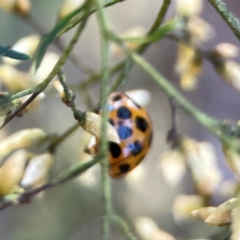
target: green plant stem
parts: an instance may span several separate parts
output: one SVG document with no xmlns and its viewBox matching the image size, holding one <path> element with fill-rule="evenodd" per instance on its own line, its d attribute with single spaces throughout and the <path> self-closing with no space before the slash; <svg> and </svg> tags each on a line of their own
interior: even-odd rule
<svg viewBox="0 0 240 240">
<path fill-rule="evenodd" d="M 110 178 L 108 172 L 109 165 L 108 156 L 108 151 L 107 130 L 108 108 L 109 83 L 109 78 L 110 74 L 109 67 L 109 42 L 107 34 L 108 27 L 106 18 L 104 12 L 104 7 L 101 0 L 94 0 L 96 5 L 97 10 L 97 16 L 101 37 L 101 42 L 102 70 L 103 74 L 101 82 L 101 119 L 102 117 L 101 126 L 100 154 L 103 156 L 101 163 L 102 183 L 103 188 L 104 206 L 103 234 L 102 239 L 107 240 L 109 239 L 110 227 L 110 217 L 112 213 L 111 192 L 111 185 Z"/>
<path fill-rule="evenodd" d="M 226 3 L 225 3 L 221 0 L 208 0 L 208 1 L 215 9 L 221 16 L 225 21 L 231 29 L 235 35 L 238 39 L 239 41 L 240 39 L 240 21 L 232 12 L 227 9 Z"/>
<path fill-rule="evenodd" d="M 125 222 L 126 221 L 117 215 L 113 215 L 112 217 L 111 215 L 111 220 L 114 224 L 120 228 L 126 237 L 126 239 L 131 240 L 136 240 L 135 236 L 131 233 L 128 227 L 128 224 Z"/>
</svg>

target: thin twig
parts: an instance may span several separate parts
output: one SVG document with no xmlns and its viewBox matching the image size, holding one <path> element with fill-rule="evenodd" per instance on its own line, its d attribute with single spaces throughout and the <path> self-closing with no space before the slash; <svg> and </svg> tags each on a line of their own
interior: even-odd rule
<svg viewBox="0 0 240 240">
<path fill-rule="evenodd" d="M 238 39 L 239 41 L 240 39 L 240 21 L 231 11 L 227 9 L 226 3 L 225 3 L 221 0 L 208 0 L 208 1 L 215 9 L 221 16 L 225 21 L 231 29 L 235 35 Z"/>
</svg>

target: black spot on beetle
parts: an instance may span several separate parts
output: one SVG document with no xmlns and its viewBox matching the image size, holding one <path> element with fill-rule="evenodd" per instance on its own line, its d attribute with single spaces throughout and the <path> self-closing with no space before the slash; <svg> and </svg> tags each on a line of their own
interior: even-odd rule
<svg viewBox="0 0 240 240">
<path fill-rule="evenodd" d="M 118 158 L 121 154 L 122 151 L 121 150 L 120 146 L 116 143 L 110 141 L 109 144 L 109 149 L 111 153 L 113 158 Z"/>
<path fill-rule="evenodd" d="M 127 163 L 123 163 L 125 164 L 121 164 L 119 167 L 120 172 L 121 170 L 120 174 L 123 174 L 128 172 L 130 168 L 130 165 Z"/>
<path fill-rule="evenodd" d="M 112 97 L 112 101 L 117 101 L 121 99 L 122 99 L 121 95 L 116 95 Z"/>
<path fill-rule="evenodd" d="M 109 120 L 108 118 L 108 122 L 113 126 L 114 126 L 114 120 L 110 118 Z"/>
<path fill-rule="evenodd" d="M 131 152 L 131 154 L 135 156 L 136 155 L 137 155 L 142 151 L 143 147 L 143 145 L 139 142 L 141 141 L 135 141 L 132 143 L 128 144 L 128 146 Z"/>
<path fill-rule="evenodd" d="M 122 140 L 126 139 L 131 136 L 133 132 L 132 129 L 126 126 L 120 126 L 117 131 L 120 138 Z"/>
<path fill-rule="evenodd" d="M 117 116 L 118 118 L 127 119 L 131 118 L 132 114 L 132 113 L 127 107 L 123 106 L 121 106 L 117 111 Z"/>
<path fill-rule="evenodd" d="M 153 135 L 153 133 L 151 131 L 148 141 L 148 147 L 150 147 L 152 143 Z"/>
<path fill-rule="evenodd" d="M 146 131 L 148 127 L 148 123 L 146 119 L 140 116 L 137 116 L 135 119 L 135 123 L 137 128 L 141 131 L 144 132 Z"/>
</svg>

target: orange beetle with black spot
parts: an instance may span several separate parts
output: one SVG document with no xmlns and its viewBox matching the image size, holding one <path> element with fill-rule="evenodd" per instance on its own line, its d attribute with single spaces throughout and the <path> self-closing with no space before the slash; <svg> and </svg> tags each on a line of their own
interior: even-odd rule
<svg viewBox="0 0 240 240">
<path fill-rule="evenodd" d="M 114 178 L 120 178 L 125 176 L 129 172 L 135 168 L 144 158 L 148 152 L 151 145 L 152 139 L 152 124 L 149 116 L 144 108 L 138 104 L 133 100 L 125 93 L 121 92 L 115 92 L 109 95 L 108 102 L 108 120 L 111 125 L 115 128 L 118 134 L 120 139 L 120 143 L 113 142 L 109 142 L 109 175 Z M 95 155 L 98 149 L 98 142 L 96 138 L 92 138 L 87 148 L 85 149 L 88 154 Z"/>
<path fill-rule="evenodd" d="M 122 92 L 113 92 L 109 97 L 108 104 L 109 118 L 109 122 L 117 131 L 121 141 L 119 144 L 113 142 L 109 142 L 109 164 L 109 173 L 111 177 L 115 178 L 119 178 L 124 176 L 130 171 L 134 169 L 144 158 L 148 152 L 151 145 L 152 139 L 152 125 L 151 120 L 145 109 L 132 100 L 128 95 Z"/>
</svg>

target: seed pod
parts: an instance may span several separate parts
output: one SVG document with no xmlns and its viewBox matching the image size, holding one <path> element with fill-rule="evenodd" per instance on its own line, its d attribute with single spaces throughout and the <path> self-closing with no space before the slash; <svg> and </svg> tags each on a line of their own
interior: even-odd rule
<svg viewBox="0 0 240 240">
<path fill-rule="evenodd" d="M 22 180 L 20 185 L 24 188 L 26 189 L 36 187 L 41 185 L 45 183 L 47 179 L 48 175 L 49 172 L 54 162 L 54 159 L 52 154 L 48 153 L 43 153 L 45 154 L 38 155 L 32 158 L 29 163 L 26 169 Z"/>
<path fill-rule="evenodd" d="M 83 129 L 99 139 L 100 139 L 101 135 L 101 116 L 92 112 L 86 112 L 86 117 L 84 125 L 82 125 L 82 127 Z M 109 123 L 107 123 L 107 137 L 108 141 L 117 142 L 115 143 L 120 143 L 120 140 L 117 132 L 113 126 Z"/>
<path fill-rule="evenodd" d="M 11 135 L 1 142 L 0 147 L 0 157 L 4 157 L 11 153 L 13 151 L 17 149 L 24 148 L 28 148 L 37 144 L 44 140 L 44 139 L 46 136 L 45 132 L 43 130 L 35 128 L 36 129 L 25 129 L 17 132 Z"/>
<path fill-rule="evenodd" d="M 11 193 L 17 185 L 18 185 L 22 178 L 25 170 L 28 158 L 28 153 L 24 150 L 18 150 L 11 155 L 2 166 L 0 169 L 0 197 Z"/>
</svg>

